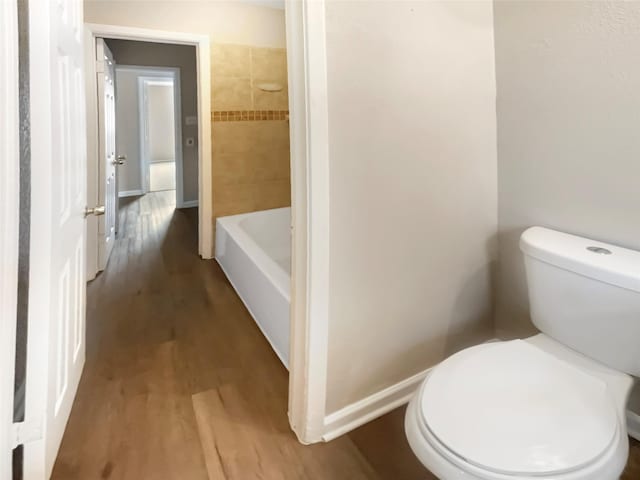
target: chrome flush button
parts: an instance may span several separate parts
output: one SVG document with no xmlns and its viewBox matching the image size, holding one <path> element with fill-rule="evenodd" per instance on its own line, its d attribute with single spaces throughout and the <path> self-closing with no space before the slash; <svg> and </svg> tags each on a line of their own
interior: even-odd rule
<svg viewBox="0 0 640 480">
<path fill-rule="evenodd" d="M 587 247 L 587 250 L 598 254 L 609 255 L 613 253 L 609 250 L 605 248 L 594 246 L 591 246 Z"/>
</svg>

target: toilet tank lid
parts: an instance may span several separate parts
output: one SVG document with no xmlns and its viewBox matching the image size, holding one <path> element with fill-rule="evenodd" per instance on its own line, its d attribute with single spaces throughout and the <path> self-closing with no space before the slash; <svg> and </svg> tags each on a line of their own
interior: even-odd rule
<svg viewBox="0 0 640 480">
<path fill-rule="evenodd" d="M 640 293 L 640 252 L 573 235 L 552 230 L 547 228 L 535 226 L 528 229 L 520 236 L 520 247 L 524 254 L 553 265 L 596 280 Z"/>
</svg>

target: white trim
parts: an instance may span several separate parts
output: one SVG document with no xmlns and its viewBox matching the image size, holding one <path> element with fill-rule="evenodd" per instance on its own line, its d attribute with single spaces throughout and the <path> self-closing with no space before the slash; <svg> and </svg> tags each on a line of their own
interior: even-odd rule
<svg viewBox="0 0 640 480">
<path fill-rule="evenodd" d="M 140 184 L 141 188 L 145 194 L 149 191 L 149 173 L 147 155 L 147 139 L 148 135 L 147 128 L 147 120 L 143 112 L 145 112 L 147 103 L 146 92 L 142 87 L 140 80 L 140 77 L 137 77 L 136 88 L 136 94 L 138 101 L 137 111 L 138 115 L 138 149 L 140 177 Z"/>
<path fill-rule="evenodd" d="M 323 441 L 329 441 L 349 432 L 354 429 L 383 415 L 409 402 L 420 385 L 437 365 L 434 365 L 395 384 L 338 410 L 326 416 L 325 421 L 325 432 L 322 438 Z M 497 338 L 492 338 L 482 343 L 492 343 L 502 341 Z"/>
<path fill-rule="evenodd" d="M 627 410 L 627 416 L 626 414 L 627 421 L 627 425 L 628 435 L 637 440 L 640 441 L 640 414 L 634 412 L 630 410 Z"/>
<path fill-rule="evenodd" d="M 139 196 L 144 195 L 144 191 L 141 189 L 137 189 L 139 190 L 134 190 L 122 191 L 118 193 L 119 198 L 122 198 L 134 196 Z"/>
<path fill-rule="evenodd" d="M 0 130 L 0 150 L 2 158 L 0 162 L 0 238 L 0 256 L 2 263 L 0 282 L 0 478 L 12 478 L 12 441 L 11 436 L 13 419 L 16 333 L 18 261 L 19 209 L 19 120 L 18 97 L 18 43 L 17 2 L 3 2 L 0 6 L 0 109 L 3 113 L 3 121 Z"/>
<path fill-rule="evenodd" d="M 198 169 L 199 233 L 199 255 L 206 259 L 213 258 L 213 219 L 211 163 L 212 159 L 211 138 L 211 98 L 210 41 L 209 36 L 111 25 L 87 24 L 85 49 L 92 50 L 97 38 L 106 38 L 143 41 L 161 43 L 191 45 L 196 47 L 196 55 L 198 110 Z M 97 160 L 97 150 L 95 146 L 97 135 L 97 114 L 95 116 L 97 97 L 88 93 L 88 155 L 90 167 L 95 169 L 88 177 L 89 182 L 95 181 L 97 169 L 91 165 Z M 87 70 L 88 92 L 95 92 L 95 62 L 87 61 Z M 97 233 L 93 235 L 97 238 Z"/>
<path fill-rule="evenodd" d="M 189 208 L 198 207 L 198 200 L 192 200 L 188 201 L 184 201 L 182 202 L 182 206 L 175 208 Z"/>
<path fill-rule="evenodd" d="M 325 420 L 325 432 L 322 438 L 325 441 L 329 441 L 381 416 L 409 402 L 418 388 L 433 368 L 429 368 L 395 384 L 347 406 L 327 416 Z"/>
<path fill-rule="evenodd" d="M 50 206 L 52 195 L 54 169 L 51 161 L 52 129 L 52 64 L 50 28 L 52 3 L 46 2 L 38 3 L 38 8 L 30 1 L 29 16 L 30 76 L 31 164 L 31 207 L 30 246 L 29 297 L 29 318 L 28 322 L 25 421 L 29 422 L 45 415 L 49 393 L 49 375 L 50 345 L 52 272 L 51 263 L 53 246 L 52 235 L 54 227 Z M 24 445 L 24 479 L 47 479 L 46 464 L 46 444 L 44 439 Z"/>
<path fill-rule="evenodd" d="M 322 441 L 325 430 L 325 415 L 327 380 L 329 309 L 329 170 L 325 4 L 324 0 L 305 1 L 287 0 L 285 8 L 286 18 L 289 85 L 292 197 L 292 284 L 289 418 L 292 427 L 302 444 Z"/>
</svg>

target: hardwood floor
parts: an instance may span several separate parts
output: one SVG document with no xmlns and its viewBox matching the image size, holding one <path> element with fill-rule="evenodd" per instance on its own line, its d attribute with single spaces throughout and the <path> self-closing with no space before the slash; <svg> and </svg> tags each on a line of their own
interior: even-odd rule
<svg viewBox="0 0 640 480">
<path fill-rule="evenodd" d="M 52 477 L 59 480 L 122 479 L 148 480 L 251 479 L 375 479 L 380 478 L 348 436 L 327 444 L 305 446 L 298 443 L 287 422 L 288 375 L 216 263 L 197 258 L 196 210 L 174 210 L 171 193 L 156 193 L 121 203 L 120 233 L 107 269 L 88 286 L 87 357 L 85 369 Z"/>
<path fill-rule="evenodd" d="M 107 270 L 89 285 L 87 303 L 87 362 L 52 477 L 57 480 L 170 480 L 304 480 L 426 480 L 435 478 L 422 467 L 408 448 L 403 429 L 403 409 L 399 409 L 349 434 L 324 445 L 301 446 L 289 428 L 287 417 L 287 373 L 215 262 L 197 258 L 197 210 L 174 210 L 172 192 L 159 192 L 121 202 L 120 232 Z M 625 480 L 640 479 L 640 447 L 634 442 Z"/>
</svg>

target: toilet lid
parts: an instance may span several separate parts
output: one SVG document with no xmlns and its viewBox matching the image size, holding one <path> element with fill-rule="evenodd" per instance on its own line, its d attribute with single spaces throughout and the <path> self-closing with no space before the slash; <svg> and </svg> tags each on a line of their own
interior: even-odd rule
<svg viewBox="0 0 640 480">
<path fill-rule="evenodd" d="M 537 475 L 559 473 L 579 468 L 595 460 L 614 440 L 618 427 L 616 410 L 603 381 L 521 340 L 484 344 L 461 351 L 443 362 L 432 371 L 421 392 L 420 404 L 423 420 L 434 436 L 449 450 L 469 463 L 487 470 L 505 474 L 528 474 Z"/>
</svg>

